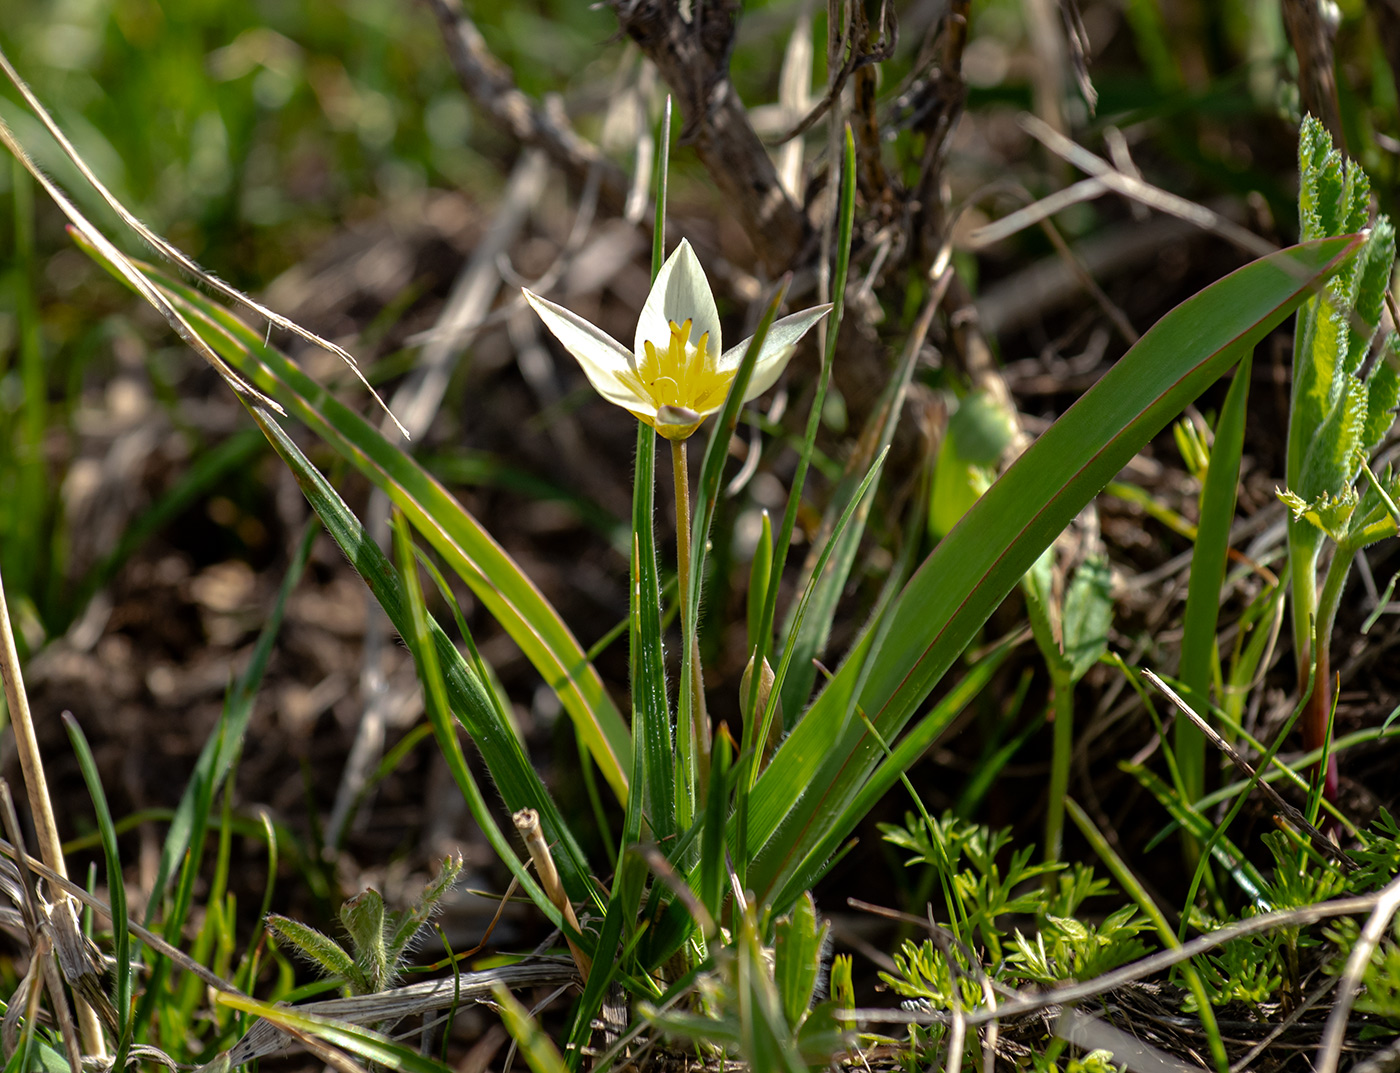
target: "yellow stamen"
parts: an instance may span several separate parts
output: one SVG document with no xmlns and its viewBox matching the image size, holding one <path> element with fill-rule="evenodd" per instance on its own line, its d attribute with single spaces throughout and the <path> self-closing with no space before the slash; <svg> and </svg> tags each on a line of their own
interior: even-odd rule
<svg viewBox="0 0 1400 1073">
<path fill-rule="evenodd" d="M 663 351 L 650 340 L 644 342 L 644 353 L 636 369 L 617 374 L 620 381 L 641 400 L 649 402 L 652 413 L 638 412 L 639 418 L 660 429 L 655 420 L 655 410 L 665 407 L 694 411 L 702 415 L 717 409 L 727 393 L 736 371 L 719 369 L 709 347 L 708 333 L 703 333 L 693 345 L 689 339 L 694 322 L 689 319 L 680 324 L 670 323 L 670 337 Z M 675 429 L 663 434 L 677 438 Z M 684 436 L 693 431 L 694 427 L 684 430 Z"/>
</svg>

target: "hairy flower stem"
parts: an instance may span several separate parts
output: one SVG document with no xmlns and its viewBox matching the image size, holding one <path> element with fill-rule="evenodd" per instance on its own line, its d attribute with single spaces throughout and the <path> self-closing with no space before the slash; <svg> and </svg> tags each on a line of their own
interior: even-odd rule
<svg viewBox="0 0 1400 1073">
<path fill-rule="evenodd" d="M 697 791 L 702 792 L 708 781 L 709 757 L 709 723 L 705 702 L 698 639 L 698 619 L 694 631 L 690 631 L 691 614 L 689 584 L 692 554 L 691 541 L 691 522 L 692 516 L 686 440 L 672 440 L 673 479 L 675 487 L 679 609 L 683 636 L 690 632 L 690 642 L 683 664 L 688 657 L 690 682 L 693 700 L 690 710 L 689 725 L 684 724 L 686 707 L 681 706 L 683 722 L 679 729 L 682 740 L 688 741 L 691 753 L 697 764 Z"/>
</svg>

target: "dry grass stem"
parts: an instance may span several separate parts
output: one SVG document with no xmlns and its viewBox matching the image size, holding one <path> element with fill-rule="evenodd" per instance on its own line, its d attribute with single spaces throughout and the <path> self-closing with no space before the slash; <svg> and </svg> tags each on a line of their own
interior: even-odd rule
<svg viewBox="0 0 1400 1073">
<path fill-rule="evenodd" d="M 513 817 L 514 823 L 525 842 L 545 893 L 559 910 L 568 926 L 577 934 L 582 930 L 572 904 L 564 890 L 543 833 L 538 814 L 534 809 L 527 808 L 516 812 Z M 565 938 L 582 978 L 586 981 L 591 967 L 591 960 L 577 945 L 566 930 Z"/>
<path fill-rule="evenodd" d="M 28 700 L 20 668 L 3 581 L 0 576 L 0 675 L 4 681 L 5 696 L 27 794 L 42 856 L 53 871 L 66 879 L 66 865 Z M 105 1041 L 97 1013 L 79 997 L 77 1007 L 84 1053 L 99 1057 L 107 1056 Z M 60 893 L 52 913 L 73 915 L 72 902 Z M 61 990 L 53 993 L 55 1007 L 63 1006 Z M 65 1034 L 65 1042 L 75 1042 L 70 1034 Z"/>
<path fill-rule="evenodd" d="M 1355 861 L 1305 817 L 1300 810 L 1290 804 L 1269 784 L 1260 778 L 1252 766 L 1204 719 L 1176 692 L 1151 670 L 1143 669 L 1143 676 L 1161 692 L 1183 716 L 1189 719 L 1215 747 L 1225 754 L 1247 779 L 1253 780 L 1288 821 L 1308 836 L 1314 848 L 1331 859 L 1336 865 L 1349 872 L 1357 868 Z"/>
<path fill-rule="evenodd" d="M 335 355 L 346 365 L 404 435 L 408 435 L 368 381 L 352 355 L 343 348 L 321 337 L 262 305 L 200 266 L 175 246 L 151 230 L 123 205 L 97 177 L 0 49 L 0 68 L 84 178 L 123 222 L 163 256 L 228 300 L 266 320 L 271 324 Z"/>
<path fill-rule="evenodd" d="M 1392 919 L 1400 908 L 1400 877 L 1396 877 L 1377 894 L 1375 906 L 1348 958 L 1344 969 L 1337 982 L 1337 996 L 1330 1012 L 1319 1048 L 1319 1056 L 1315 1067 L 1316 1073 L 1336 1073 L 1341 1050 L 1346 1040 L 1347 1023 L 1361 983 L 1363 973 Z"/>
</svg>

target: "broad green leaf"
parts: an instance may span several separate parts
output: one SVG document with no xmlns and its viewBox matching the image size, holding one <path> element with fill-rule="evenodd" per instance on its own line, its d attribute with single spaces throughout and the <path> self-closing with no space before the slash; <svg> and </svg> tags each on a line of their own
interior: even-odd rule
<svg viewBox="0 0 1400 1073">
<path fill-rule="evenodd" d="M 818 844 L 828 839 L 880 758 L 879 746 L 854 715 L 857 701 L 887 742 L 895 738 L 997 605 L 1058 533 L 1150 438 L 1275 327 L 1359 247 L 1359 236 L 1318 241 L 1278 252 L 1234 272 L 1169 312 L 1088 392 L 1006 471 L 926 560 L 892 608 L 890 629 L 865 670 L 861 644 L 784 743 L 754 790 L 747 837 L 757 861 L 748 881 L 761 897 L 772 893 Z M 850 687 L 861 676 L 866 677 L 857 697 Z"/>
<path fill-rule="evenodd" d="M 849 833 L 927 750 L 937 738 L 992 679 L 1014 647 L 1004 643 L 971 668 L 955 686 L 899 742 L 852 799 L 844 814 L 828 826 L 826 836 L 811 849 L 802 865 L 792 872 L 782 891 L 773 901 L 781 906 L 814 885 Z"/>
<path fill-rule="evenodd" d="M 212 349 L 307 425 L 384 492 L 463 579 L 556 692 L 619 800 L 625 802 L 632 747 L 627 727 L 577 639 L 524 572 L 469 512 L 413 459 L 301 369 L 230 312 L 150 265 L 141 266 L 148 280 L 179 310 Z M 102 256 L 85 246 L 100 262 Z"/>
<path fill-rule="evenodd" d="M 450 711 L 475 742 L 509 811 L 534 807 L 555 847 L 555 860 L 563 882 L 575 902 L 598 899 L 582 852 L 520 744 L 518 737 L 496 708 L 492 694 L 434 620 L 428 619 L 425 628 L 432 641 L 434 667 L 440 667 Z M 256 407 L 250 410 L 271 444 L 291 471 L 328 532 L 368 586 L 401 636 L 414 648 L 417 632 L 413 606 L 397 572 L 348 507 L 270 414 Z M 453 728 L 446 723 L 447 707 L 440 714 L 430 702 L 427 709 L 440 747 L 479 825 L 500 855 L 546 915 L 554 920 L 558 915 L 529 874 L 523 871 L 509 843 L 502 837 L 469 771 Z M 414 653 L 420 667 L 425 661 L 424 653 Z"/>
<path fill-rule="evenodd" d="M 793 609 L 791 620 L 794 637 L 799 636 L 821 584 L 821 579 L 826 576 L 828 563 L 844 548 L 850 547 L 844 540 L 862 521 L 869 508 L 871 491 L 879 477 L 889 450 L 887 445 L 879 453 L 843 510 L 816 560 L 815 567 Z M 777 670 L 768 686 L 767 702 L 762 711 L 762 721 L 756 725 L 756 734 L 750 735 L 756 724 L 746 707 L 745 748 L 749 755 L 751 776 L 741 783 L 741 794 L 747 795 L 758 773 L 760 760 L 781 711 L 781 698 L 783 687 L 799 649 L 791 639 L 785 647 Z M 828 614 L 835 614 L 833 607 L 828 609 Z"/>
</svg>

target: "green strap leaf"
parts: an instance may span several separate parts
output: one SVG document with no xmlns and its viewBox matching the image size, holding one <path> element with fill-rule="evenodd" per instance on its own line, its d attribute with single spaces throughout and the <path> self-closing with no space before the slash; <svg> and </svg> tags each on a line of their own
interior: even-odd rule
<svg viewBox="0 0 1400 1073">
<path fill-rule="evenodd" d="M 1227 276 L 1168 313 L 1094 387 L 1032 445 L 976 503 L 915 574 L 892 610 L 892 625 L 872 662 L 857 701 L 887 742 L 895 738 L 994 609 L 1056 535 L 1150 438 L 1292 311 L 1360 246 L 1360 236 L 1350 236 L 1305 244 L 1265 257 Z M 779 750 L 754 790 L 747 842 L 758 858 L 748 880 L 761 897 L 772 892 L 816 845 L 826 840 L 882 754 L 876 741 L 851 715 L 849 684 L 863 669 L 849 659 Z"/>
</svg>

